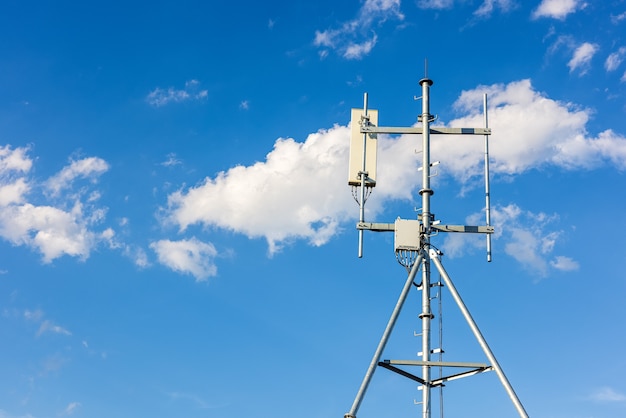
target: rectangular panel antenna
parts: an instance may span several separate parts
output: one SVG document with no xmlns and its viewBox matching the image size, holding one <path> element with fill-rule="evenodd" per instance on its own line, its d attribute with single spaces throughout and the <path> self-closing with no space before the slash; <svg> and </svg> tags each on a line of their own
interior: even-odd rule
<svg viewBox="0 0 626 418">
<path fill-rule="evenodd" d="M 377 135 L 372 133 L 366 134 L 361 133 L 360 130 L 362 123 L 366 123 L 367 118 L 365 118 L 363 109 L 352 108 L 351 113 L 351 137 L 350 148 L 349 171 L 349 185 L 354 186 L 361 186 L 361 181 L 359 173 L 363 170 L 363 155 L 364 135 L 368 135 L 365 142 L 365 169 L 367 176 L 365 183 L 367 187 L 374 187 L 376 183 L 377 143 Z M 378 111 L 368 109 L 367 114 L 369 118 L 369 126 L 377 126 L 378 122 Z"/>
</svg>

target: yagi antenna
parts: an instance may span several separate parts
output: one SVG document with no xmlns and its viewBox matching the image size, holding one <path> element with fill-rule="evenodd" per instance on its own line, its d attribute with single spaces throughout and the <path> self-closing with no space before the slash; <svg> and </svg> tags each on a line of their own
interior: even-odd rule
<svg viewBox="0 0 626 418">
<path fill-rule="evenodd" d="M 343 418 L 355 418 L 376 369 L 380 366 L 419 383 L 422 394 L 422 418 L 431 418 L 431 389 L 442 388 L 450 381 L 494 370 L 521 418 L 529 417 L 441 262 L 443 253 L 431 244 L 431 238 L 441 232 L 452 233 L 484 233 L 487 238 L 487 260 L 491 262 L 491 235 L 494 231 L 490 217 L 489 152 L 488 139 L 491 132 L 488 127 L 487 106 L 487 95 L 483 96 L 484 128 L 462 128 L 430 127 L 435 118 L 430 112 L 430 88 L 434 82 L 427 77 L 428 65 L 425 59 L 425 77 L 419 81 L 422 91 L 422 112 L 418 117 L 419 126 L 411 127 L 378 127 L 378 111 L 368 109 L 368 94 L 364 95 L 363 109 L 352 109 L 349 175 L 349 182 L 355 199 L 359 205 L 359 220 L 357 224 L 359 235 L 358 257 L 363 256 L 363 234 L 365 230 L 381 232 L 394 232 L 394 243 L 396 259 L 409 272 L 405 284 L 349 412 Z M 431 209 L 431 199 L 434 193 L 430 185 L 432 164 L 430 157 L 430 147 L 431 135 L 483 135 L 485 147 L 484 155 L 485 171 L 485 199 L 486 225 L 476 226 L 442 224 Z M 416 176 L 421 176 L 422 186 L 419 191 L 422 201 L 421 211 L 415 219 L 396 219 L 394 223 L 365 222 L 365 203 L 376 183 L 377 134 L 421 135 L 422 149 L 422 165 Z M 431 348 L 431 322 L 434 317 L 431 308 L 431 287 L 447 287 L 489 362 L 485 363 L 442 361 L 443 347 Z M 418 354 L 419 360 L 381 360 L 384 349 L 409 292 L 414 287 L 422 292 L 422 311 L 419 315 L 423 331 L 416 335 L 422 338 L 421 350 Z M 431 283 L 431 268 L 434 264 L 442 279 L 435 283 Z M 421 371 L 420 375 L 408 372 L 400 367 L 417 366 Z M 439 371 L 439 376 L 430 375 L 432 367 Z M 431 354 L 440 356 L 438 360 L 431 360 Z M 421 268 L 421 280 L 415 278 Z M 455 371 L 445 376 L 451 368 Z M 441 337 L 441 322 L 439 333 Z"/>
</svg>

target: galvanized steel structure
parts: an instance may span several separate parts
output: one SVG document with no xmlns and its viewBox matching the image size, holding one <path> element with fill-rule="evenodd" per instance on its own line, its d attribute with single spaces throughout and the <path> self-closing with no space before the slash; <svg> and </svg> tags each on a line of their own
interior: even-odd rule
<svg viewBox="0 0 626 418">
<path fill-rule="evenodd" d="M 418 81 L 422 88 L 422 113 L 417 117 L 422 126 L 412 127 L 378 127 L 378 111 L 368 109 L 368 95 L 364 94 L 364 108 L 352 110 L 352 132 L 349 183 L 353 188 L 353 194 L 359 205 L 360 212 L 357 227 L 359 234 L 358 257 L 363 255 L 363 231 L 394 232 L 396 257 L 400 263 L 405 266 L 409 274 L 349 412 L 343 418 L 355 418 L 377 367 L 383 367 L 419 383 L 422 390 L 422 418 L 431 418 L 431 389 L 441 387 L 445 382 L 487 371 L 494 370 L 520 417 L 529 417 L 524 408 L 441 262 L 441 252 L 431 245 L 431 236 L 439 232 L 460 233 L 484 233 L 487 238 L 487 260 L 491 262 L 491 235 L 494 231 L 490 217 L 489 160 L 488 138 L 491 132 L 488 127 L 486 94 L 484 98 L 484 128 L 454 128 L 430 127 L 435 118 L 430 112 L 430 88 L 434 82 L 426 77 Z M 483 135 L 485 143 L 485 166 L 486 226 L 443 225 L 436 221 L 431 208 L 431 168 L 438 162 L 431 162 L 430 137 L 437 134 L 460 135 Z M 422 207 L 417 220 L 398 219 L 393 223 L 377 223 L 365 222 L 365 203 L 369 194 L 376 183 L 376 134 L 418 134 L 422 136 L 422 186 L 420 191 Z M 431 323 L 434 317 L 431 308 L 431 289 L 435 286 L 446 286 L 490 363 L 432 361 L 431 354 L 442 352 L 441 348 L 433 349 L 431 342 Z M 422 339 L 421 360 L 381 360 L 383 352 L 409 292 L 415 284 L 421 292 L 421 335 Z M 432 378 L 430 370 L 434 367 L 458 371 L 446 376 Z M 432 264 L 443 278 L 443 283 L 431 283 Z M 422 369 L 420 375 L 408 372 L 398 366 L 415 366 Z M 415 279 L 421 268 L 421 283 L 417 285 Z"/>
</svg>

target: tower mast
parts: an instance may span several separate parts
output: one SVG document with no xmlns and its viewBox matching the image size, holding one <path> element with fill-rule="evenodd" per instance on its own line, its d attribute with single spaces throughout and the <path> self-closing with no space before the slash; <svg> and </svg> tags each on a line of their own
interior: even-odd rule
<svg viewBox="0 0 626 418">
<path fill-rule="evenodd" d="M 433 81 L 427 77 L 427 66 L 426 76 L 418 82 L 422 89 L 422 112 L 418 117 L 421 127 L 378 127 L 378 110 L 368 109 L 368 95 L 364 95 L 364 109 L 352 109 L 352 129 L 350 153 L 349 183 L 353 188 L 353 195 L 359 206 L 359 221 L 356 226 L 359 233 L 359 258 L 363 253 L 363 232 L 367 230 L 379 232 L 395 232 L 394 244 L 397 261 L 409 271 L 407 279 L 381 338 L 350 410 L 343 418 L 355 418 L 378 365 L 419 383 L 422 390 L 422 418 L 431 418 L 431 392 L 433 388 L 442 387 L 446 382 L 488 371 L 494 370 L 521 418 L 528 418 L 528 415 L 441 262 L 442 253 L 431 245 L 431 237 L 439 232 L 454 233 L 482 233 L 487 235 L 487 245 L 488 261 L 491 261 L 491 243 L 490 236 L 494 231 L 490 218 L 489 160 L 487 139 L 491 132 L 487 125 L 487 96 L 484 97 L 484 128 L 460 128 L 430 127 L 435 118 L 430 112 L 430 91 Z M 431 197 L 434 193 L 430 183 L 432 166 L 438 164 L 430 161 L 431 134 L 458 135 L 485 135 L 485 164 L 486 226 L 444 225 L 435 220 L 435 216 L 431 209 Z M 419 191 L 422 207 L 417 220 L 396 219 L 395 223 L 378 223 L 364 222 L 366 198 L 376 184 L 376 144 L 377 134 L 413 134 L 422 135 L 422 186 Z M 434 317 L 431 308 L 431 270 L 433 266 L 439 273 L 484 353 L 490 363 L 436 361 L 431 360 L 431 323 Z M 421 267 L 421 282 L 417 287 L 422 292 L 420 312 L 422 345 L 418 360 L 380 360 L 386 345 L 409 292 L 416 283 L 415 279 Z M 432 366 L 447 370 L 454 367 L 458 372 L 436 378 L 431 377 Z M 421 368 L 421 376 L 414 375 L 399 366 L 417 366 Z M 443 353 L 442 346 L 436 352 Z"/>
</svg>

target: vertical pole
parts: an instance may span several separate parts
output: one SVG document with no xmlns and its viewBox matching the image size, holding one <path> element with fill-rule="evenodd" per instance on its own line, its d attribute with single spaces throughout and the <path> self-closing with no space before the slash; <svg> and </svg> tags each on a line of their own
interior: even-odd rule
<svg viewBox="0 0 626 418">
<path fill-rule="evenodd" d="M 421 238 L 424 251 L 422 274 L 422 311 L 419 316 L 422 322 L 422 361 L 430 362 L 430 328 L 432 316 L 430 302 L 430 261 L 428 253 L 430 242 L 431 223 L 430 198 L 434 191 L 430 189 L 430 135 L 429 88 L 434 82 L 426 77 L 419 81 L 422 88 L 422 138 L 423 142 L 422 147 L 422 188 L 419 192 L 422 197 L 422 225 Z M 422 418 L 431 418 L 431 407 L 430 366 L 424 365 L 422 369 L 422 378 L 426 382 L 423 386 L 422 399 Z"/>
<path fill-rule="evenodd" d="M 489 146 L 488 141 L 489 135 L 484 135 L 484 144 L 485 186 L 485 191 L 486 207 L 485 211 L 486 215 L 486 225 L 491 226 L 490 205 L 490 184 L 489 161 Z M 492 262 L 491 238 L 491 234 L 486 234 L 487 254 L 487 261 Z M 485 92 L 483 101 L 484 115 L 484 126 L 486 130 L 488 127 L 487 100 L 487 95 Z"/>
<path fill-rule="evenodd" d="M 513 403 L 521 418 L 528 418 L 528 415 L 503 371 L 486 341 L 459 294 L 442 264 L 436 251 L 432 249 L 430 251 L 430 259 L 435 263 L 436 267 L 441 275 L 453 298 L 459 307 L 463 315 L 493 368 L 494 368 L 499 379 Z"/>
<path fill-rule="evenodd" d="M 366 391 L 370 383 L 381 356 L 393 329 L 402 308 L 410 290 L 422 259 L 421 253 L 413 265 L 391 316 L 386 327 L 364 378 L 349 413 L 345 414 L 343 418 L 355 418 Z"/>
<path fill-rule="evenodd" d="M 360 189 L 360 199 L 359 203 L 360 209 L 359 218 L 359 222 L 364 222 L 365 189 L 366 179 L 366 157 L 367 133 L 363 133 L 363 138 L 362 163 L 362 169 L 360 173 L 360 178 L 361 182 Z M 368 94 L 364 92 L 364 109 L 363 120 L 366 124 L 369 122 L 368 111 Z M 358 257 L 362 259 L 363 253 L 363 236 L 364 232 L 361 228 L 359 231 Z"/>
</svg>

